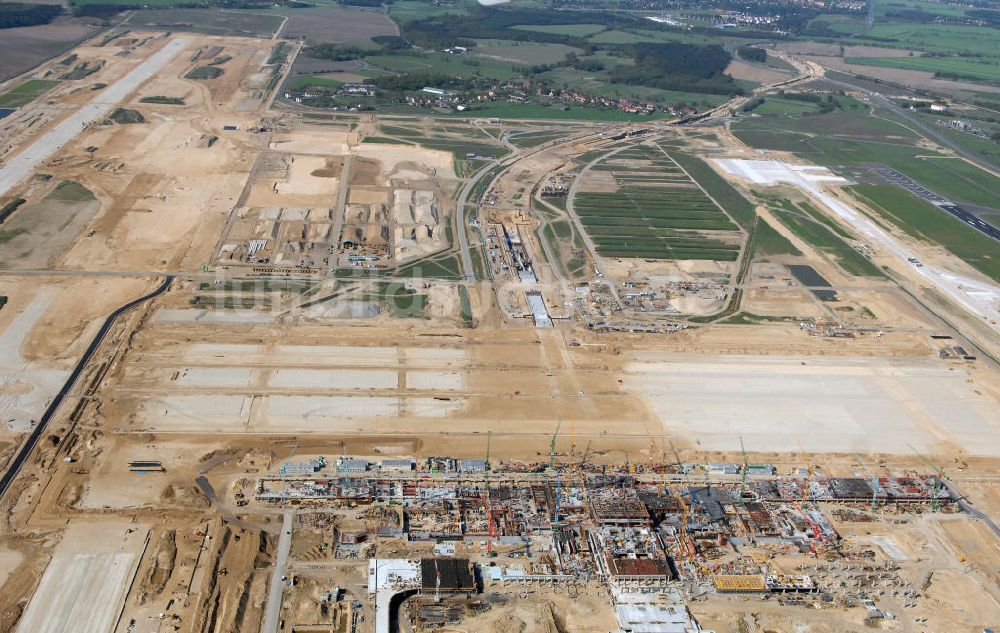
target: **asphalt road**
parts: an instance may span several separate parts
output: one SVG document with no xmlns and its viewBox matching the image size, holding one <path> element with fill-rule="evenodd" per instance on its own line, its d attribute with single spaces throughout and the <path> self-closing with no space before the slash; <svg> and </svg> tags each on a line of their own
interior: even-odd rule
<svg viewBox="0 0 1000 633">
<path fill-rule="evenodd" d="M 957 501 L 962 511 L 974 518 L 981 521 L 1000 539 L 1000 527 L 987 515 L 970 504 L 965 497 L 955 490 L 953 486 L 945 480 L 943 482 L 945 487 Z"/>
<path fill-rule="evenodd" d="M 283 515 L 282 525 L 276 554 L 275 565 L 272 573 L 262 627 L 260 633 L 277 633 L 280 616 L 280 610 L 285 582 L 283 579 L 288 560 L 290 550 L 293 513 L 287 510 Z"/>
<path fill-rule="evenodd" d="M 921 120 L 917 116 L 905 109 L 898 106 L 892 101 L 882 95 L 850 82 L 825 76 L 824 81 L 868 94 L 873 103 L 900 116 L 938 144 L 951 149 L 958 155 L 968 160 L 979 167 L 991 172 L 1000 171 L 1000 167 L 976 153 L 972 152 L 957 144 L 949 138 Z"/>
<path fill-rule="evenodd" d="M 49 422 L 56 413 L 66 397 L 74 387 L 82 372 L 104 340 L 110 330 L 119 317 L 145 302 L 160 295 L 169 288 L 174 278 L 168 275 L 160 286 L 150 293 L 123 305 L 108 316 L 60 390 L 53 399 L 34 428 L 11 461 L 0 480 L 0 500 L 4 496 L 45 430 Z"/>
</svg>

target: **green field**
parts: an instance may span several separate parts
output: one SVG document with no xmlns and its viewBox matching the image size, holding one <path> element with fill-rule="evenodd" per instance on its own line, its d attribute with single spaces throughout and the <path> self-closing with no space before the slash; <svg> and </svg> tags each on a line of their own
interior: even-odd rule
<svg viewBox="0 0 1000 633">
<path fill-rule="evenodd" d="M 564 24 L 560 25 L 518 25 L 510 28 L 520 30 L 585 38 L 606 30 L 608 28 L 601 24 Z"/>
<path fill-rule="evenodd" d="M 736 226 L 725 212 L 698 188 L 675 162 L 657 147 L 633 147 L 617 153 L 595 165 L 592 169 L 610 173 L 617 184 L 617 192 L 580 192 L 573 199 L 573 210 L 587 230 L 601 255 L 612 257 L 663 259 L 704 259 L 732 261 L 737 258 L 740 245 Z M 731 239 L 721 240 L 716 232 L 731 232 Z M 713 231 L 712 236 L 704 235 L 703 231 Z"/>
<path fill-rule="evenodd" d="M 761 116 L 800 116 L 819 112 L 819 105 L 807 102 L 780 98 L 768 96 L 761 105 L 753 109 L 754 113 Z"/>
<path fill-rule="evenodd" d="M 1000 244 L 938 208 L 904 190 L 891 185 L 856 185 L 849 189 L 875 210 L 881 218 L 889 221 L 914 238 L 939 244 L 995 281 L 1000 281 Z"/>
<path fill-rule="evenodd" d="M 459 257 L 452 254 L 445 254 L 419 260 L 401 267 L 395 273 L 400 276 L 438 278 L 458 280 L 461 276 Z"/>
<path fill-rule="evenodd" d="M 864 112 L 835 111 L 830 113 L 812 115 L 775 121 L 767 117 L 742 119 L 734 128 L 734 132 L 753 131 L 792 132 L 813 135 L 826 135 L 840 138 L 897 143 L 902 141 L 907 142 L 918 139 L 918 135 L 899 122 L 869 115 Z"/>
<path fill-rule="evenodd" d="M 285 20 L 281 15 L 258 12 L 187 8 L 145 9 L 132 13 L 127 20 L 127 27 L 177 31 L 191 31 L 223 36 L 272 36 Z M 160 4 L 155 1 L 145 4 L 156 5 Z M 96 4 L 104 4 L 103 0 L 99 0 Z"/>
<path fill-rule="evenodd" d="M 569 130 L 541 130 L 531 132 L 511 134 L 509 138 L 510 143 L 519 148 L 526 148 L 538 146 L 550 141 L 557 140 L 566 136 Z"/>
<path fill-rule="evenodd" d="M 812 207 L 795 205 L 785 200 L 781 200 L 773 211 L 776 217 L 801 239 L 832 257 L 845 272 L 853 276 L 883 277 L 882 272 L 841 237 L 840 231 L 833 229 L 830 222 Z"/>
<path fill-rule="evenodd" d="M 754 148 L 776 151 L 801 152 L 809 152 L 813 149 L 807 143 L 810 137 L 804 134 L 792 132 L 781 132 L 766 130 L 746 130 L 740 129 L 735 131 L 735 135 L 744 143 Z"/>
<path fill-rule="evenodd" d="M 479 40 L 475 49 L 474 57 L 509 64 L 519 64 L 529 66 L 544 64 L 555 64 L 563 61 L 569 53 L 582 54 L 582 49 L 560 44 L 518 42 L 499 40 Z"/>
<path fill-rule="evenodd" d="M 153 96 L 148 96 L 140 98 L 140 103 L 146 103 L 168 105 L 185 105 L 185 102 L 183 98 L 155 95 Z"/>
<path fill-rule="evenodd" d="M 729 216 L 745 230 L 749 230 L 756 218 L 756 212 L 753 204 L 702 160 L 692 155 L 681 152 L 673 152 L 672 156 L 676 161 L 687 173 L 695 181 L 727 212 Z"/>
<path fill-rule="evenodd" d="M 193 69 L 185 75 L 185 78 L 195 80 L 209 80 L 217 78 L 224 74 L 224 70 L 216 66 L 202 66 Z"/>
<path fill-rule="evenodd" d="M 439 15 L 451 14 L 456 15 L 464 15 L 468 13 L 463 2 L 437 5 L 423 0 L 395 0 L 389 5 L 389 15 L 394 21 L 403 23 Z"/>
<path fill-rule="evenodd" d="M 992 82 L 1000 81 L 1000 58 L 992 58 L 980 57 L 976 58 L 954 57 L 856 57 L 844 59 L 848 63 L 858 65 L 917 70 L 956 75 L 964 79 L 977 80 Z"/>
<path fill-rule="evenodd" d="M 288 84 L 288 88 L 293 90 L 302 89 L 309 87 L 315 87 L 331 89 L 337 89 L 344 85 L 344 82 L 323 77 L 316 75 L 299 75 L 291 79 Z"/>
<path fill-rule="evenodd" d="M 409 54 L 403 55 L 373 55 L 365 58 L 368 63 L 379 68 L 400 73 L 436 73 L 460 77 L 470 77 L 474 75 L 480 75 L 494 79 L 503 80 L 513 78 L 518 74 L 515 68 L 522 64 L 512 61 L 501 61 L 469 55 L 454 55 L 443 53 L 428 53 L 420 55 Z"/>
<path fill-rule="evenodd" d="M 0 96 L 0 107 L 7 108 L 16 108 L 29 103 L 46 91 L 52 87 L 58 84 L 58 81 L 37 79 L 29 79 L 8 91 Z"/>
<path fill-rule="evenodd" d="M 877 24 L 877 21 L 869 36 L 878 39 L 878 45 L 896 48 L 904 48 L 932 52 L 951 54 L 963 54 L 988 57 L 997 55 L 997 37 L 996 30 L 983 26 L 969 26 L 938 24 L 898 23 Z M 833 24 L 831 28 L 835 31 L 847 34 L 856 33 L 863 28 L 863 18 L 856 21 Z"/>
<path fill-rule="evenodd" d="M 755 227 L 749 248 L 751 260 L 760 261 L 766 261 L 768 256 L 785 255 L 799 256 L 803 255 L 789 240 L 779 233 L 769 224 L 759 219 Z"/>
</svg>

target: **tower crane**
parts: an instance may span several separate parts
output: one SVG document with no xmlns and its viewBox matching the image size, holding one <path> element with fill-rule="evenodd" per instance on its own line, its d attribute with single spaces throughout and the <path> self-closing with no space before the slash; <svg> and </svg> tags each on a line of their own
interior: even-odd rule
<svg viewBox="0 0 1000 633">
<path fill-rule="evenodd" d="M 932 504 L 932 511 L 937 512 L 940 493 L 943 487 L 946 476 L 942 468 L 934 464 L 926 457 L 910 445 L 911 450 L 930 468 L 934 471 L 935 475 L 934 480 L 934 490 Z"/>
<path fill-rule="evenodd" d="M 864 462 L 858 454 L 854 454 L 854 456 L 858 461 L 863 471 L 870 479 L 870 484 L 872 489 L 871 510 L 875 512 L 877 505 L 877 495 L 881 488 L 878 477 L 873 475 L 869 470 Z"/>
<path fill-rule="evenodd" d="M 689 550 L 687 527 L 689 520 L 689 505 L 684 500 L 683 495 L 679 494 L 674 491 L 675 496 L 680 504 L 682 511 L 682 520 L 679 529 L 679 538 L 682 549 L 685 553 L 685 558 L 690 558 L 690 555 L 694 553 L 694 548 L 692 543 Z M 691 494 L 691 487 L 689 479 L 685 471 L 678 452 L 675 446 L 670 441 L 670 447 L 677 464 L 680 468 L 687 486 L 689 494 Z"/>
<path fill-rule="evenodd" d="M 559 531 L 559 497 L 561 490 L 561 481 L 558 470 L 556 466 L 556 441 L 562 422 L 561 418 L 558 422 L 550 443 L 550 469 L 556 474 L 556 489 L 554 497 L 553 514 L 553 532 L 557 535 Z"/>
<path fill-rule="evenodd" d="M 749 465 L 747 454 L 742 436 L 740 436 L 740 443 L 743 460 L 743 465 L 741 481 L 740 496 L 739 500 L 741 507 L 745 505 L 745 496 Z"/>
<path fill-rule="evenodd" d="M 494 556 L 495 528 L 492 513 L 490 486 L 489 473 L 490 475 L 490 468 L 489 461 L 492 435 L 492 431 L 488 432 L 486 455 L 484 467 L 485 497 L 485 507 L 488 525 L 487 555 L 490 557 Z"/>
</svg>

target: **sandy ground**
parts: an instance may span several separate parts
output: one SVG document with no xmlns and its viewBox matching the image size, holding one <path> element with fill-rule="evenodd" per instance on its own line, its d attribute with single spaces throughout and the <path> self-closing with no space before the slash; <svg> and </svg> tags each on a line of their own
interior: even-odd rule
<svg viewBox="0 0 1000 633">
<path fill-rule="evenodd" d="M 746 80 L 756 82 L 762 84 L 768 84 L 776 82 L 789 77 L 788 73 L 784 73 L 779 71 L 748 63 L 742 60 L 734 59 L 730 63 L 725 70 L 726 74 L 738 80 Z"/>
<path fill-rule="evenodd" d="M 105 316 L 117 307 L 140 295 L 150 282 L 144 280 L 94 279 L 66 279 L 50 278 L 40 285 L 37 279 L 20 280 L 5 278 L 0 281 L 0 293 L 12 297 L 0 315 L 0 426 L 20 432 L 27 430 L 40 416 L 52 395 L 58 391 L 72 366 L 83 352 Z"/>
<path fill-rule="evenodd" d="M 998 448 L 992 441 L 1000 431 L 1000 409 L 996 400 L 978 395 L 961 372 L 934 361 L 875 361 L 867 359 L 725 358 L 664 357 L 657 354 L 639 354 L 639 362 L 628 366 L 627 385 L 645 393 L 668 433 L 698 438 L 699 445 L 708 450 L 726 450 L 740 436 L 752 450 L 765 449 L 793 452 L 800 447 L 811 452 L 909 453 L 912 445 L 923 451 L 940 452 L 956 447 L 973 455 L 998 456 Z"/>
<path fill-rule="evenodd" d="M 123 522 L 111 523 L 75 523 L 67 530 L 18 626 L 18 633 L 61 633 L 68 631 L 107 631 L 113 624 L 130 578 L 133 574 L 148 530 Z M 81 600 L 80 596 L 88 596 L 88 600 Z"/>
</svg>

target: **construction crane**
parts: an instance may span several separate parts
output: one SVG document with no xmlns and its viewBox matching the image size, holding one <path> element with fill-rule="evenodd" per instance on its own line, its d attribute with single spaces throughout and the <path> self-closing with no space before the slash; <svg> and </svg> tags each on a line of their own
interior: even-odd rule
<svg viewBox="0 0 1000 633">
<path fill-rule="evenodd" d="M 938 512 L 938 501 L 946 476 L 942 468 L 934 464 L 910 444 L 911 450 L 930 468 L 934 471 L 935 475 L 934 479 L 935 483 L 932 504 L 932 512 Z"/>
<path fill-rule="evenodd" d="M 663 462 L 665 462 L 665 455 L 659 450 L 654 437 L 651 434 L 650 439 L 650 454 L 649 459 L 651 469 L 656 473 L 655 456 L 657 452 L 661 452 L 661 462 L 659 475 L 657 478 L 658 493 L 660 497 L 664 497 L 665 490 Z"/>
<path fill-rule="evenodd" d="M 484 467 L 485 497 L 485 506 L 488 528 L 487 555 L 490 557 L 494 556 L 494 549 L 495 533 L 491 502 L 490 485 L 489 475 L 490 471 L 489 461 L 492 435 L 492 431 L 488 432 L 486 455 Z"/>
<path fill-rule="evenodd" d="M 854 456 L 858 461 L 865 474 L 870 478 L 872 491 L 871 510 L 874 512 L 877 506 L 877 495 L 881 488 L 878 478 L 871 473 L 862 459 L 858 454 L 854 454 Z"/>
<path fill-rule="evenodd" d="M 672 487 L 673 492 L 681 507 L 682 511 L 682 520 L 679 526 L 679 542 L 687 560 L 695 550 L 693 546 L 689 547 L 688 542 L 687 527 L 689 520 L 689 505 L 684 500 L 682 495 L 677 493 Z M 690 482 L 676 447 L 670 441 L 670 447 L 676 461 L 676 465 L 680 468 L 685 480 L 689 494 L 692 494 Z"/>
<path fill-rule="evenodd" d="M 559 497 L 561 490 L 561 481 L 558 470 L 556 466 L 556 441 L 562 422 L 561 418 L 558 422 L 550 443 L 550 469 L 556 474 L 556 489 L 554 497 L 553 512 L 553 533 L 557 536 L 559 529 Z"/>
<path fill-rule="evenodd" d="M 743 465 L 741 481 L 740 496 L 739 502 L 741 506 L 745 506 L 745 499 L 746 485 L 749 467 L 749 464 L 747 454 L 742 436 L 740 436 L 740 444 L 743 457 Z"/>
<path fill-rule="evenodd" d="M 299 446 L 299 442 L 294 442 L 292 445 L 291 451 L 289 455 L 283 463 L 279 470 L 279 474 L 283 476 L 286 474 L 291 464 L 291 461 L 295 454 Z"/>
<path fill-rule="evenodd" d="M 814 538 L 814 542 L 811 546 L 811 552 L 813 556 L 818 558 L 818 553 L 815 542 L 823 543 L 827 542 L 818 525 L 807 512 L 806 508 L 809 498 L 809 486 L 813 472 L 811 467 L 808 462 L 808 458 L 799 442 L 800 452 L 805 460 L 807 473 L 805 484 L 803 488 L 803 495 L 801 500 L 793 503 L 800 514 L 812 530 Z"/>
</svg>

